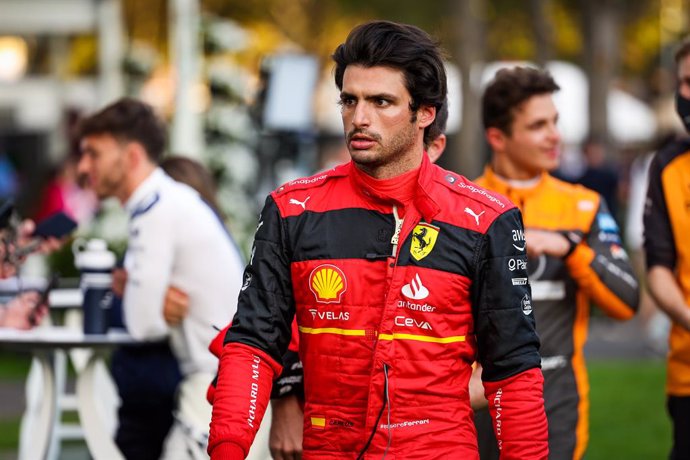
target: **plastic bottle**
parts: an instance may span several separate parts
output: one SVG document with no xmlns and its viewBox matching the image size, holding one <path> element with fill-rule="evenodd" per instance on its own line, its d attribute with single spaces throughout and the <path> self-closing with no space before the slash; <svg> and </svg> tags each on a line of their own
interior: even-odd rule
<svg viewBox="0 0 690 460">
<path fill-rule="evenodd" d="M 83 293 L 84 334 L 103 334 L 107 333 L 113 294 L 111 289 L 112 279 L 112 271 L 115 265 L 116 258 L 114 253 L 108 250 L 106 241 L 99 239 L 92 239 L 87 241 L 76 239 L 72 247 L 75 258 L 75 266 L 81 271 L 80 286 Z"/>
</svg>

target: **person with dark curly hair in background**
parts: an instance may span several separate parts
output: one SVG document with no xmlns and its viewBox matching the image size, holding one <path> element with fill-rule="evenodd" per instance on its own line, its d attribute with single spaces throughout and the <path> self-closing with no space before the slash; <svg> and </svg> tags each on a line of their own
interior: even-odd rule
<svg viewBox="0 0 690 460">
<path fill-rule="evenodd" d="M 175 398 L 172 428 L 166 438 L 163 454 L 164 459 L 190 458 L 204 452 L 206 445 L 207 427 L 210 420 L 210 408 L 205 398 L 205 390 L 214 377 L 218 361 L 206 348 L 217 331 L 213 328 L 226 324 L 233 316 L 241 283 L 242 257 L 231 241 L 223 224 L 216 214 L 194 189 L 171 179 L 157 166 L 165 151 L 166 136 L 165 127 L 149 105 L 133 99 L 121 99 L 82 121 L 79 132 L 82 155 L 78 165 L 79 172 L 85 175 L 99 198 L 116 197 L 129 213 L 129 236 L 124 265 L 127 274 L 123 294 L 124 323 L 131 335 L 140 340 L 168 340 L 182 376 Z M 170 323 L 165 308 L 170 285 L 188 296 L 189 307 L 183 317 Z M 150 399 L 154 400 L 163 393 L 152 386 Z M 166 393 L 165 380 L 162 374 L 159 382 Z M 136 435 L 136 428 L 128 431 Z"/>
<path fill-rule="evenodd" d="M 583 348 L 586 340 L 591 300 L 613 319 L 626 320 L 635 314 L 639 301 L 639 285 L 621 242 L 616 223 L 600 194 L 583 187 L 562 182 L 549 174 L 559 163 L 560 135 L 557 125 L 558 113 L 551 94 L 560 89 L 548 72 L 526 67 L 499 70 L 482 95 L 482 112 L 485 135 L 493 153 L 491 162 L 476 182 L 483 187 L 506 196 L 522 210 L 525 231 L 513 231 L 510 244 L 522 254 L 529 255 L 529 281 L 532 297 L 522 303 L 524 310 L 533 313 L 541 343 L 541 365 L 544 378 L 544 399 L 549 428 L 549 458 L 553 460 L 578 459 L 584 455 L 588 440 L 588 384 Z M 476 419 L 481 458 L 485 460 L 500 457 L 488 412 L 479 411 Z M 528 279 L 515 270 L 510 282 L 517 285 L 528 284 Z"/>
</svg>

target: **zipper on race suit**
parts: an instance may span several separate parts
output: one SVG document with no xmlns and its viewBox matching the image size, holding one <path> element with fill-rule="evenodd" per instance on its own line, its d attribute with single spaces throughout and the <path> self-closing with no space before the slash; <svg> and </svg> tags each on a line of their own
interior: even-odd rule
<svg viewBox="0 0 690 460">
<path fill-rule="evenodd" d="M 393 235 L 391 239 L 391 244 L 392 246 L 391 253 L 388 257 L 387 264 L 387 282 L 390 283 L 397 258 L 400 239 L 400 235 L 402 230 L 404 219 L 399 217 L 397 206 L 393 206 L 392 210 L 395 221 L 395 226 Z"/>
<path fill-rule="evenodd" d="M 398 213 L 397 206 L 393 206 L 393 214 L 395 221 L 395 226 L 394 233 L 391 239 L 392 249 L 391 257 L 396 258 L 397 254 L 398 247 L 400 234 L 402 229 L 404 219 L 399 217 Z"/>
<path fill-rule="evenodd" d="M 373 440 L 384 412 L 387 408 L 387 414 L 386 421 L 388 437 L 386 447 L 383 454 L 382 460 L 386 460 L 385 459 L 391 446 L 392 435 L 391 430 L 391 412 L 390 405 L 389 382 L 389 372 L 390 366 L 384 362 L 383 365 L 384 379 L 383 402 L 371 432 L 364 446 L 360 451 L 355 460 L 362 460 L 364 455 L 369 448 Z"/>
<path fill-rule="evenodd" d="M 374 261 L 384 259 L 388 259 L 389 269 L 392 268 L 392 264 L 394 264 L 397 258 L 400 236 L 403 227 L 404 219 L 399 217 L 398 213 L 397 206 L 393 206 L 392 210 L 394 218 L 394 231 L 390 241 L 392 248 L 390 253 L 384 253 L 380 254 L 374 253 L 368 253 L 364 256 L 366 260 Z M 391 271 L 389 270 L 389 276 Z"/>
</svg>

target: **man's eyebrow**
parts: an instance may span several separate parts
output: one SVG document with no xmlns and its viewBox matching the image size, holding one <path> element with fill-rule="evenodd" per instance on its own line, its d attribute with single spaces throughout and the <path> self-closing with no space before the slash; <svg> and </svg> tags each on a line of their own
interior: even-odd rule
<svg viewBox="0 0 690 460">
<path fill-rule="evenodd" d="M 380 99 L 393 100 L 399 100 L 398 96 L 391 93 L 387 93 L 384 92 L 382 93 L 367 95 L 364 97 L 366 100 L 376 100 Z M 341 99 L 350 98 L 357 98 L 357 96 L 346 91 L 341 91 L 340 96 Z"/>
<path fill-rule="evenodd" d="M 527 126 L 532 127 L 543 125 L 547 123 L 551 120 L 549 117 L 541 117 L 534 119 L 530 122 L 529 122 Z"/>
<path fill-rule="evenodd" d="M 368 100 L 376 100 L 380 99 L 391 100 L 396 100 L 399 98 L 398 97 L 390 93 L 377 93 L 379 94 L 375 94 L 366 96 L 367 101 Z"/>
</svg>

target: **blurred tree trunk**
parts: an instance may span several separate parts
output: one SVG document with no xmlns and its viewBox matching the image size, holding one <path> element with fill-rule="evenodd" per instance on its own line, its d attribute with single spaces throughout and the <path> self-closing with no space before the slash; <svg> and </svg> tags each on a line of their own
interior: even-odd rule
<svg viewBox="0 0 690 460">
<path fill-rule="evenodd" d="M 625 8 L 625 2 L 620 2 L 616 0 L 581 0 L 582 9 L 582 29 L 585 43 L 584 52 L 584 60 L 589 86 L 589 135 L 600 138 L 609 148 L 611 144 L 608 126 L 608 112 L 607 101 L 609 89 L 618 65 L 618 58 L 620 25 L 619 8 Z"/>
<path fill-rule="evenodd" d="M 536 50 L 535 61 L 540 67 L 544 67 L 547 62 L 553 57 L 553 33 L 547 10 L 548 0 L 529 0 L 530 15 L 532 18 L 532 26 Z"/>
<path fill-rule="evenodd" d="M 448 4 L 455 26 L 455 31 L 451 53 L 459 65 L 461 77 L 462 108 L 461 121 L 461 127 L 458 140 L 453 151 L 446 152 L 448 157 L 446 163 L 448 168 L 472 179 L 476 177 L 481 173 L 484 163 L 483 140 L 481 116 L 480 96 L 473 87 L 471 76 L 472 65 L 476 63 L 483 63 L 485 59 L 486 40 L 485 35 L 485 10 L 486 6 L 483 0 L 450 0 Z"/>
</svg>

